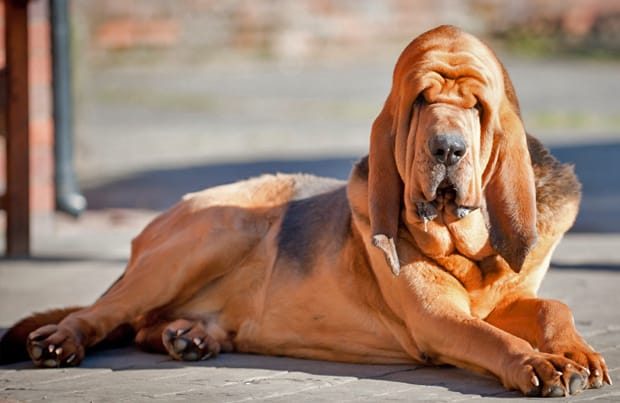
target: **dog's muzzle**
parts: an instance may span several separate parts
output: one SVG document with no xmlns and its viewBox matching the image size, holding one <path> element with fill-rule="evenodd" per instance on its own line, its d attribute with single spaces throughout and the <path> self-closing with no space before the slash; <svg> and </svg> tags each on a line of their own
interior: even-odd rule
<svg viewBox="0 0 620 403">
<path fill-rule="evenodd" d="M 464 218 L 475 208 L 457 205 L 456 200 L 459 190 L 458 186 L 459 181 L 457 177 L 458 165 L 466 154 L 468 150 L 466 142 L 459 133 L 446 133 L 432 136 L 428 142 L 428 150 L 430 154 L 434 159 L 436 164 L 432 172 L 432 192 L 435 196 L 435 200 L 422 202 L 416 202 L 417 211 L 419 216 L 425 224 L 437 218 L 439 206 L 452 205 L 454 214 L 460 219 Z"/>
</svg>

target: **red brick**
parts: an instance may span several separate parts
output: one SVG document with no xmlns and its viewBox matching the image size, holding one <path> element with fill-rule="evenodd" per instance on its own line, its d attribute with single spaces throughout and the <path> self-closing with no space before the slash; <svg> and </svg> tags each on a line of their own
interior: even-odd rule
<svg viewBox="0 0 620 403">
<path fill-rule="evenodd" d="M 51 83 L 51 63 L 50 54 L 46 53 L 45 55 L 34 55 L 30 57 L 29 62 L 29 77 L 31 85 L 42 84 L 50 85 L 48 84 Z"/>
<path fill-rule="evenodd" d="M 179 27 L 177 22 L 173 20 L 164 18 L 145 20 L 130 18 L 116 18 L 103 22 L 96 30 L 95 36 L 98 46 L 105 48 L 116 49 L 129 48 L 139 46 L 147 46 L 164 47 L 171 46 L 177 43 L 179 38 Z"/>
<path fill-rule="evenodd" d="M 29 21 L 32 22 L 43 21 L 47 21 L 49 17 L 48 8 L 48 1 L 36 0 L 38 1 L 30 1 L 28 10 L 29 14 Z"/>
<path fill-rule="evenodd" d="M 54 159 L 52 151 L 49 147 L 38 146 L 38 147 L 31 147 L 30 165 L 31 173 L 31 183 L 36 186 L 43 185 L 47 183 L 51 183 L 53 179 Z"/>
<path fill-rule="evenodd" d="M 177 44 L 179 37 L 179 29 L 178 22 L 170 19 L 153 19 L 155 20 L 144 21 L 139 25 L 137 27 L 135 35 L 140 45 L 163 47 L 171 46 Z"/>
<path fill-rule="evenodd" d="M 30 117 L 31 120 L 46 119 L 52 115 L 52 102 L 51 98 L 52 96 L 49 84 L 32 84 L 29 92 L 30 96 L 30 103 L 29 107 Z"/>
<path fill-rule="evenodd" d="M 29 126 L 30 128 L 30 147 L 40 147 L 53 148 L 53 123 L 52 118 L 48 116 L 47 118 L 32 119 Z"/>
<path fill-rule="evenodd" d="M 54 210 L 54 189 L 51 183 L 45 184 L 38 184 L 35 186 L 31 187 L 30 200 L 30 204 L 31 210 L 35 213 L 39 213 L 50 212 Z"/>
<path fill-rule="evenodd" d="M 132 26 L 132 21 L 127 19 L 123 20 L 114 20 L 105 22 L 101 25 L 98 28 L 95 35 L 98 45 L 105 48 L 127 48 L 134 45 Z"/>
<path fill-rule="evenodd" d="M 29 20 L 29 27 L 28 31 L 29 37 L 29 48 L 32 55 L 37 54 L 41 52 L 48 52 L 50 48 L 50 27 L 48 21 L 34 21 L 31 17 Z"/>
</svg>

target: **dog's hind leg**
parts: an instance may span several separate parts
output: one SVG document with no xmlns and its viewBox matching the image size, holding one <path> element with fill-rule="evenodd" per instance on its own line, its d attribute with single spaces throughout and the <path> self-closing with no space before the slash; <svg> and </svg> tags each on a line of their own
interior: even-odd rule
<svg viewBox="0 0 620 403">
<path fill-rule="evenodd" d="M 256 229 L 267 229 L 268 225 L 259 225 L 249 211 L 240 208 L 221 206 L 196 211 L 187 201 L 181 203 L 151 223 L 132 244 L 132 257 L 122 278 L 91 306 L 72 313 L 57 324 L 46 325 L 29 334 L 26 346 L 30 356 L 37 365 L 43 367 L 68 366 L 78 365 L 84 357 L 86 348 L 93 346 L 105 339 L 108 333 L 120 325 L 133 322 L 141 316 L 160 308 L 190 300 L 198 291 L 206 287 L 215 279 L 223 277 L 237 266 L 240 260 L 262 239 L 263 234 Z M 251 231 L 242 225 L 234 226 L 231 222 L 252 223 Z M 39 359 L 43 350 L 49 352 L 50 356 L 43 360 Z"/>
</svg>

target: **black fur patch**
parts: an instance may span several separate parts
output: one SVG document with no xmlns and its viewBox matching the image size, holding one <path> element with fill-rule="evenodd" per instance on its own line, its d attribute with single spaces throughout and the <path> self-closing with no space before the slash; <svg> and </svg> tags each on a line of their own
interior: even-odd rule
<svg viewBox="0 0 620 403">
<path fill-rule="evenodd" d="M 359 176 L 359 178 L 364 180 L 368 180 L 369 171 L 368 156 L 366 156 L 356 163 L 354 168 L 353 173 Z"/>
<path fill-rule="evenodd" d="M 536 171 L 537 187 L 537 193 L 548 192 L 553 198 L 566 199 L 575 199 L 580 197 L 581 191 L 581 185 L 576 176 L 571 165 L 562 163 L 555 158 L 544 146 L 541 142 L 532 136 L 528 136 L 528 146 L 533 167 Z M 544 196 L 539 194 L 538 197 Z"/>
<path fill-rule="evenodd" d="M 286 264 L 300 272 L 306 274 L 310 272 L 320 254 L 328 254 L 340 250 L 350 233 L 351 212 L 349 207 L 345 186 L 340 186 L 336 189 L 298 200 L 291 201 L 284 216 L 278 236 L 278 259 L 283 258 L 287 260 Z"/>
<path fill-rule="evenodd" d="M 558 228 L 558 223 L 566 222 L 567 215 L 567 209 L 579 202 L 581 194 L 581 185 L 574 172 L 572 165 L 562 163 L 552 156 L 548 150 L 535 138 L 528 136 L 528 146 L 535 176 L 536 197 L 537 209 L 537 227 L 539 231 L 564 231 L 569 228 Z M 569 220 L 571 225 L 573 220 Z"/>
</svg>

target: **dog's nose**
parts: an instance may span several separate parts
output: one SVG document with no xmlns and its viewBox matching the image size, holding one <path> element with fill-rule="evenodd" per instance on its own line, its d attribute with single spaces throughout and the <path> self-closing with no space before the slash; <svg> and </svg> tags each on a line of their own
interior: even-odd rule
<svg viewBox="0 0 620 403">
<path fill-rule="evenodd" d="M 438 162 L 450 166 L 456 164 L 465 154 L 467 150 L 467 145 L 460 135 L 452 134 L 439 134 L 432 137 L 429 141 L 429 148 L 430 152 Z"/>
</svg>

